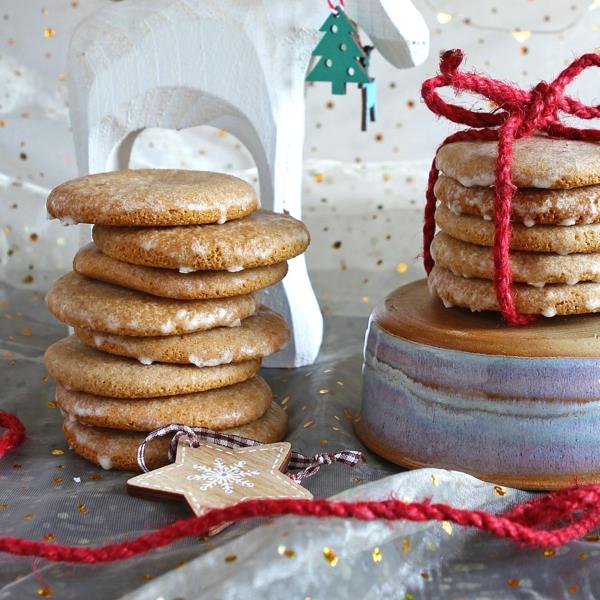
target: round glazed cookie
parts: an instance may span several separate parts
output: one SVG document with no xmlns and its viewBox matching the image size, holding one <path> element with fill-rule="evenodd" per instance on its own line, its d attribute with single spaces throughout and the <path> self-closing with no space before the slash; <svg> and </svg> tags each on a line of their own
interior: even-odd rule
<svg viewBox="0 0 600 600">
<path fill-rule="evenodd" d="M 575 253 L 600 253 L 600 223 L 596 224 L 565 226 L 537 226 L 529 227 L 516 223 L 512 225 L 510 247 L 515 250 L 523 250 L 533 252 L 546 252 L 564 255 Z M 494 224 L 479 218 L 468 215 L 455 215 L 444 205 L 440 205 L 437 209 L 435 215 L 436 224 L 447 234 L 457 239 L 479 245 L 493 246 Z"/>
<path fill-rule="evenodd" d="M 137 462 L 137 449 L 144 440 L 147 433 L 90 427 L 81 424 L 66 413 L 63 430 L 67 443 L 79 455 L 105 469 L 114 469 L 132 471 L 141 471 Z M 270 407 L 260 419 L 239 427 L 224 430 L 223 433 L 238 435 L 265 443 L 272 443 L 284 440 L 287 430 L 287 414 L 273 401 Z M 145 458 L 147 466 L 152 470 L 167 464 L 170 438 L 166 436 L 152 441 L 147 445 Z"/>
<path fill-rule="evenodd" d="M 261 377 L 254 377 L 249 380 L 222 388 L 189 394 L 157 398 L 133 399 L 110 398 L 79 392 L 68 391 L 59 384 L 56 388 L 56 401 L 62 410 L 71 415 L 84 425 L 139 431 L 149 431 L 173 423 L 183 423 L 192 427 L 206 427 L 216 430 L 220 430 L 238 426 L 257 420 L 266 412 L 272 402 L 272 393 L 266 382 Z"/>
<path fill-rule="evenodd" d="M 161 298 L 83 277 L 75 272 L 70 272 L 53 283 L 46 297 L 46 304 L 55 317 L 71 326 L 120 335 L 149 336 L 172 335 L 205 330 L 216 327 L 238 325 L 240 320 L 254 314 L 258 305 L 257 299 L 251 294 L 222 299 L 210 299 L 189 301 Z"/>
<path fill-rule="evenodd" d="M 568 315 L 600 312 L 600 283 L 579 283 L 575 285 L 555 284 L 539 288 L 523 284 L 515 284 L 517 310 L 523 314 L 539 314 L 549 317 L 557 315 Z M 492 281 L 481 279 L 468 279 L 455 275 L 448 270 L 435 266 L 429 276 L 430 291 L 438 295 L 446 307 L 455 306 L 467 308 L 475 312 L 482 311 L 499 311 L 495 290 Z"/>
<path fill-rule="evenodd" d="M 198 333 L 192 333 L 178 336 L 146 337 L 117 336 L 76 328 L 75 332 L 78 338 L 87 345 L 112 354 L 131 357 L 146 365 L 154 362 L 188 364 L 193 364 L 199 367 L 207 367 L 262 358 L 280 350 L 286 345 L 289 339 L 289 329 L 284 317 L 262 306 L 256 314 L 241 321 L 240 327 L 221 327 Z"/>
<path fill-rule="evenodd" d="M 542 190 L 530 188 L 517 189 L 512 199 L 511 208 L 511 220 L 522 223 L 528 227 L 536 224 L 570 226 L 570 225 L 595 223 L 600 221 L 600 184 L 566 190 Z M 437 199 L 456 214 L 467 214 L 479 217 L 489 221 L 493 219 L 494 188 L 476 186 L 468 188 L 451 178 L 441 175 L 435 185 L 434 192 Z"/>
<path fill-rule="evenodd" d="M 113 258 L 104 254 L 93 244 L 89 244 L 78 251 L 74 258 L 73 267 L 76 272 L 88 277 L 161 297 L 186 300 L 223 298 L 251 293 L 270 286 L 282 280 L 287 273 L 288 267 L 286 261 L 267 266 L 243 270 L 239 272 L 217 271 L 203 271 L 188 273 L 180 273 L 171 269 L 162 269 L 130 264 Z"/>
<path fill-rule="evenodd" d="M 93 227 L 93 240 L 102 252 L 119 260 L 140 265 L 190 271 L 205 270 L 228 270 L 234 272 L 244 269 L 280 263 L 300 254 L 308 247 L 310 240 L 307 228 L 301 222 L 288 215 L 259 210 L 245 218 L 220 225 L 212 225 L 160 228 L 126 228 L 99 226 Z"/>
<path fill-rule="evenodd" d="M 141 169 L 116 171 L 85 176 L 64 183 L 53 189 L 47 200 L 47 209 L 49 214 L 66 222 L 97 223 L 122 226 L 159 226 L 221 223 L 246 216 L 258 208 L 257 196 L 252 186 L 238 178 L 225 174 L 199 171 L 164 169 Z"/>
<path fill-rule="evenodd" d="M 571 285 L 584 281 L 600 282 L 600 254 L 573 254 L 566 256 L 542 253 L 514 251 L 510 253 L 510 263 L 514 281 L 525 283 L 542 288 L 545 284 L 564 283 Z M 458 275 L 469 278 L 493 279 L 494 268 L 491 248 L 463 242 L 440 231 L 434 239 L 431 248 L 432 256 L 437 266 L 444 268 Z"/>
<path fill-rule="evenodd" d="M 556 139 L 542 136 L 517 139 L 513 145 L 512 174 L 512 183 L 518 187 L 563 189 L 600 184 L 600 143 Z M 464 186 L 492 186 L 495 181 L 495 171 L 497 156 L 497 141 L 460 141 L 442 146 L 436 155 L 436 167 L 446 175 L 458 181 Z"/>
<path fill-rule="evenodd" d="M 193 393 L 226 386 L 246 380 L 254 376 L 260 367 L 260 361 L 248 361 L 235 364 L 201 368 L 191 365 L 155 364 L 146 366 L 133 359 L 115 356 L 91 348 L 83 344 L 72 335 L 55 343 L 48 348 L 45 354 L 45 364 L 49 373 L 56 381 L 69 390 L 75 390 L 106 397 L 129 398 L 149 398 Z"/>
</svg>

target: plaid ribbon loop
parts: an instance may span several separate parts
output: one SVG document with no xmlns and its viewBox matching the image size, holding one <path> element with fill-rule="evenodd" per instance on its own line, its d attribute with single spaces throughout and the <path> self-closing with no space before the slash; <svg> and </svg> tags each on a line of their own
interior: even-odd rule
<svg viewBox="0 0 600 600">
<path fill-rule="evenodd" d="M 150 432 L 138 448 L 137 453 L 138 464 L 143 472 L 149 471 L 145 461 L 145 452 L 147 444 L 156 439 L 172 434 L 168 455 L 169 461 L 174 462 L 179 441 L 182 437 L 186 437 L 191 447 L 198 447 L 200 440 L 232 449 L 261 445 L 259 441 L 232 434 L 225 434 L 203 427 L 191 427 L 180 424 L 170 424 Z M 323 465 L 329 465 L 335 462 L 355 467 L 364 458 L 361 452 L 357 451 L 344 450 L 336 453 L 319 453 L 312 456 L 307 456 L 292 450 L 286 473 L 290 478 L 296 481 L 300 481 L 317 473 Z"/>
</svg>

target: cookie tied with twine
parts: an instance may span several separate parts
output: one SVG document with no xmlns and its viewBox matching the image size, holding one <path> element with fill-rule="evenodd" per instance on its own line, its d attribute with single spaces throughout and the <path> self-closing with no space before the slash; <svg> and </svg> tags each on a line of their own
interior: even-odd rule
<svg viewBox="0 0 600 600">
<path fill-rule="evenodd" d="M 509 256 L 511 232 L 511 201 L 516 190 L 511 174 L 514 141 L 543 133 L 553 138 L 592 142 L 600 142 L 600 129 L 567 126 L 561 121 L 560 112 L 585 120 L 600 118 L 600 106 L 589 106 L 565 94 L 565 88 L 582 72 L 589 67 L 600 66 L 600 53 L 588 53 L 576 59 L 551 82 L 540 82 L 529 91 L 522 90 L 504 82 L 477 74 L 458 71 L 464 55 L 460 49 L 443 52 L 440 62 L 440 74 L 425 81 L 422 86 L 422 98 L 431 111 L 452 121 L 469 127 L 447 137 L 440 146 L 460 141 L 497 141 L 494 195 L 494 228 L 493 251 L 494 271 L 493 282 L 499 308 L 504 320 L 511 325 L 525 325 L 537 319 L 537 315 L 520 313 L 517 307 Z M 423 256 L 426 273 L 430 274 L 434 266 L 430 248 L 435 234 L 436 199 L 434 189 L 439 173 L 434 157 L 428 180 L 423 232 Z M 468 92 L 481 96 L 498 107 L 492 112 L 471 110 L 445 101 L 438 95 L 437 88 L 450 87 L 456 92 Z"/>
</svg>

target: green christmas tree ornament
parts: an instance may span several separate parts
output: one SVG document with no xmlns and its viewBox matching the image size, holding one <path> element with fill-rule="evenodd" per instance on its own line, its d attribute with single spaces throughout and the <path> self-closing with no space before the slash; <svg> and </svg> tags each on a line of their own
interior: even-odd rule
<svg viewBox="0 0 600 600">
<path fill-rule="evenodd" d="M 362 113 L 361 124 L 362 130 L 366 131 L 368 122 L 375 122 L 377 96 L 375 80 L 369 76 L 370 57 L 373 47 L 369 46 L 364 47 L 361 43 L 356 24 L 348 18 L 342 7 L 338 6 L 333 11 L 333 3 L 331 2 L 332 11 L 320 29 L 325 34 L 311 54 L 320 58 L 316 64 L 307 75 L 306 81 L 313 82 L 328 82 L 332 84 L 332 94 L 337 95 L 345 95 L 348 83 L 356 83 L 362 91 Z"/>
<path fill-rule="evenodd" d="M 360 61 L 366 57 L 359 40 L 356 26 L 339 6 L 335 11 L 330 14 L 320 29 L 325 34 L 311 55 L 321 57 L 317 63 L 307 76 L 306 80 L 316 82 L 331 82 L 333 95 L 342 95 L 346 93 L 346 85 L 350 83 L 365 84 L 370 82 L 369 75 Z"/>
</svg>

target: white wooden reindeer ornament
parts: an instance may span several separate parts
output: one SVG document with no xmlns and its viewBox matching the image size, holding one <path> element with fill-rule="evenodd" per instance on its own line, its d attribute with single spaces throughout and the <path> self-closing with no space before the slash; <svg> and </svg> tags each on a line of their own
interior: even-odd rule
<svg viewBox="0 0 600 600">
<path fill-rule="evenodd" d="M 228 131 L 246 145 L 257 165 L 263 207 L 301 217 L 302 156 L 305 124 L 305 78 L 314 48 L 322 34 L 318 31 L 329 10 L 326 0 L 127 0 L 106 6 L 83 21 L 74 33 L 69 53 L 71 119 L 80 174 L 127 168 L 134 139 L 146 127 L 179 129 L 208 124 Z M 392 64 L 402 68 L 420 64 L 428 53 L 428 31 L 422 17 L 409 0 L 346 0 L 346 13 L 366 31 L 378 51 Z M 294 333 L 287 350 L 275 356 L 268 366 L 299 366 L 313 363 L 321 346 L 323 319 L 308 276 L 303 256 L 291 261 L 289 273 L 284 282 L 272 290 L 264 301 L 286 317 Z"/>
</svg>

